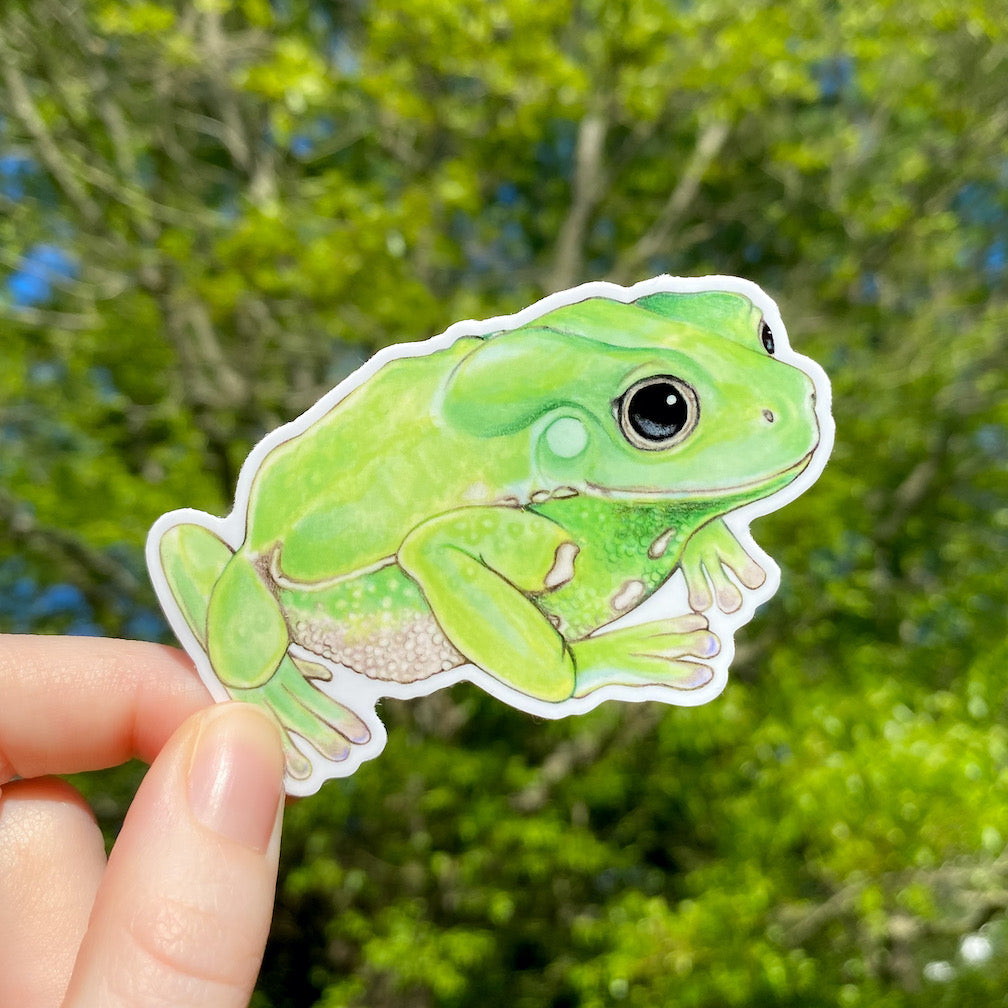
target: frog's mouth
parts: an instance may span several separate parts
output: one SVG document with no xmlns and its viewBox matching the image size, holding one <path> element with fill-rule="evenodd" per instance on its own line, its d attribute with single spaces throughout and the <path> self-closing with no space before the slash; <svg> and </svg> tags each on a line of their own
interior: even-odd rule
<svg viewBox="0 0 1008 1008">
<path fill-rule="evenodd" d="M 654 499 L 691 501 L 710 500 L 726 500 L 740 503 L 771 496 L 791 483 L 808 467 L 818 447 L 818 443 L 796 463 L 776 474 L 722 487 L 709 487 L 670 492 L 651 488 L 633 488 L 615 489 L 587 483 L 585 488 L 588 493 L 613 499 L 626 500 Z"/>
</svg>

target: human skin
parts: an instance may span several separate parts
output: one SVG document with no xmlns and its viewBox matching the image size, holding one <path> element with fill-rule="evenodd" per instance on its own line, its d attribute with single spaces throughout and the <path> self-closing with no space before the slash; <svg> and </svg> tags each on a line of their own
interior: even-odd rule
<svg viewBox="0 0 1008 1008">
<path fill-rule="evenodd" d="M 268 717 L 246 704 L 213 705 L 187 657 L 174 649 L 134 641 L 0 635 L 0 1004 L 31 1008 L 98 1006 L 105 1008 L 148 1008 L 169 1005 L 245 1008 L 256 980 L 271 917 L 279 849 L 284 761 L 278 729 Z M 151 763 L 107 862 L 100 830 L 81 795 L 53 775 L 111 767 L 136 756 Z"/>
</svg>

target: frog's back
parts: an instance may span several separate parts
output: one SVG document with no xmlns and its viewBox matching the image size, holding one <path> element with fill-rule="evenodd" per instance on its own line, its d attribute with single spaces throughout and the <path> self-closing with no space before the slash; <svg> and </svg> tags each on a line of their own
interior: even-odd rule
<svg viewBox="0 0 1008 1008">
<path fill-rule="evenodd" d="M 277 446 L 267 455 L 254 479 L 249 505 L 247 547 L 261 553 L 281 543 L 287 556 L 301 547 L 324 553 L 335 539 L 344 540 L 351 534 L 358 546 L 347 555 L 376 554 L 375 558 L 394 552 L 404 531 L 427 514 L 439 497 L 452 495 L 445 459 L 458 458 L 451 444 L 451 433 L 437 427 L 436 408 L 442 386 L 457 363 L 481 341 L 469 337 L 428 355 L 392 360 L 303 431 Z"/>
</svg>

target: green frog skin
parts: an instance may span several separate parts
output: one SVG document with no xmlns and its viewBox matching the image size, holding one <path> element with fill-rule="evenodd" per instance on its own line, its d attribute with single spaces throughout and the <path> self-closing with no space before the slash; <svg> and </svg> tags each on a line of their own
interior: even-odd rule
<svg viewBox="0 0 1008 1008">
<path fill-rule="evenodd" d="M 167 515 L 153 528 L 148 552 L 156 586 L 177 631 L 189 643 L 214 694 L 259 704 L 273 714 L 285 732 L 289 780 L 295 785 L 349 772 L 385 745 L 373 707 L 379 696 L 415 696 L 468 677 L 515 706 L 551 716 L 587 709 L 608 696 L 694 702 L 715 680 L 714 660 L 723 646 L 706 612 L 752 614 L 746 597 L 767 584 L 767 558 L 728 517 L 789 494 L 823 447 L 823 379 L 789 348 L 769 298 L 740 280 L 712 290 L 664 289 L 654 281 L 631 289 L 595 284 L 556 296 L 495 328 L 456 327 L 443 338 L 380 357 L 301 418 L 265 439 L 243 469 L 235 512 L 225 521 L 188 510 Z M 681 570 L 686 603 L 639 623 L 634 614 Z"/>
</svg>

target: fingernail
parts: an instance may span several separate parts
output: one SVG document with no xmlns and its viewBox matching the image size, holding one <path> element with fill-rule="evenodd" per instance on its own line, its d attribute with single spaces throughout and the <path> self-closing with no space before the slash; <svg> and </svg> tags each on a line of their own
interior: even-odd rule
<svg viewBox="0 0 1008 1008">
<path fill-rule="evenodd" d="M 262 853 L 268 847 L 280 806 L 284 765 L 277 728 L 265 714 L 243 704 L 231 704 L 211 712 L 197 739 L 189 772 L 188 786 L 190 806 L 197 820 L 215 833 Z"/>
</svg>

